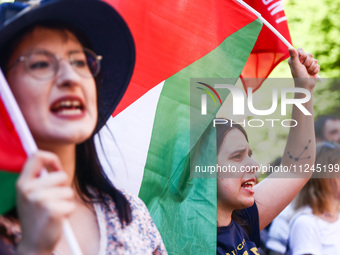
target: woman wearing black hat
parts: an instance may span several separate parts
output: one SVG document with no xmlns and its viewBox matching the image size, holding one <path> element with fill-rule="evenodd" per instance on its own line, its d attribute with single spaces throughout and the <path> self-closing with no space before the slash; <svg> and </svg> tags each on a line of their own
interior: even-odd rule
<svg viewBox="0 0 340 255">
<path fill-rule="evenodd" d="M 131 77 L 134 64 L 134 44 L 130 33 L 125 23 L 113 8 L 99 0 L 47 0 L 29 5 L 18 3 L 0 5 L 0 51 L 1 67 L 39 148 L 39 152 L 28 159 L 17 182 L 17 218 L 14 211 L 0 218 L 0 224 L 6 231 L 0 237 L 19 254 L 71 254 L 62 231 L 62 223 L 65 218 L 69 219 L 77 239 L 84 254 L 166 254 L 163 242 L 144 204 L 139 199 L 119 191 L 110 182 L 100 166 L 94 145 L 94 136 L 109 117 L 123 95 Z M 43 167 L 50 172 L 47 176 L 39 177 Z"/>
</svg>

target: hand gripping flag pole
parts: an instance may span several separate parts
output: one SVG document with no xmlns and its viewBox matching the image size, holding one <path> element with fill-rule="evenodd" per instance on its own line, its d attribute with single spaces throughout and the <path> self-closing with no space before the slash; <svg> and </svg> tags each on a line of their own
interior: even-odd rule
<svg viewBox="0 0 340 255">
<path fill-rule="evenodd" d="M 38 149 L 36 144 L 29 129 L 25 120 L 15 99 L 3 74 L 2 70 L 0 68 L 0 100 L 2 100 L 5 107 L 17 132 L 24 149 L 28 157 L 34 154 Z M 74 234 L 69 221 L 65 219 L 63 222 L 63 232 L 65 236 L 73 255 L 83 255 Z M 41 174 L 43 176 L 48 174 L 44 168 Z"/>
<path fill-rule="evenodd" d="M 288 47 L 288 49 L 294 49 L 294 48 L 291 43 L 288 42 L 277 29 L 274 28 L 267 20 L 263 18 L 261 14 L 242 0 L 238 0 L 236 1 L 245 7 L 250 11 L 256 15 L 263 23 L 265 25 Z M 320 82 L 321 81 L 321 77 L 317 74 L 317 78 Z"/>
</svg>

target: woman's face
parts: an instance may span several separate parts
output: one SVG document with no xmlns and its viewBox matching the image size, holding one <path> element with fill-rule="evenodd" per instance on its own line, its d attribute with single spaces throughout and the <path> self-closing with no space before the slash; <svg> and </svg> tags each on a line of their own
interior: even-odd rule
<svg viewBox="0 0 340 255">
<path fill-rule="evenodd" d="M 93 78 L 85 78 L 77 73 L 67 60 L 70 52 L 77 50 L 81 50 L 83 47 L 73 34 L 67 31 L 65 37 L 65 31 L 54 30 L 38 27 L 25 36 L 13 53 L 9 60 L 8 66 L 13 65 L 18 58 L 38 49 L 47 51 L 60 57 L 59 68 L 55 76 L 50 79 L 41 80 L 34 77 L 26 71 L 24 60 L 16 64 L 7 72 L 7 80 L 32 133 L 39 147 L 58 143 L 62 144 L 79 143 L 85 141 L 92 134 L 97 122 L 97 99 L 95 82 Z"/>
<path fill-rule="evenodd" d="M 241 131 L 237 129 L 232 129 L 227 133 L 219 150 L 217 157 L 217 164 L 222 167 L 224 166 L 232 171 L 236 169 L 237 173 L 230 172 L 218 174 L 217 185 L 217 197 L 219 206 L 222 206 L 232 210 L 250 207 L 254 202 L 254 197 L 253 199 L 254 192 L 253 188 L 256 182 L 255 175 L 255 169 L 259 166 L 251 157 L 252 153 L 250 149 L 249 144 Z"/>
</svg>

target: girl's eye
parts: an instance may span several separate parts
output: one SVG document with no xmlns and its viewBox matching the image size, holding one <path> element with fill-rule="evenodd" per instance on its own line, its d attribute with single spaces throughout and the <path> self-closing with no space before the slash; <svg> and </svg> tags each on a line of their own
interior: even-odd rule
<svg viewBox="0 0 340 255">
<path fill-rule="evenodd" d="M 29 69 L 32 70 L 46 69 L 50 67 L 50 63 L 47 61 L 36 61 L 38 62 L 34 62 L 29 65 Z"/>
<path fill-rule="evenodd" d="M 84 60 L 73 60 L 72 62 L 72 66 L 79 68 L 82 68 L 87 67 L 86 61 Z"/>
<path fill-rule="evenodd" d="M 241 158 L 241 154 L 237 154 L 233 156 L 232 155 L 232 159 L 240 159 Z"/>
</svg>

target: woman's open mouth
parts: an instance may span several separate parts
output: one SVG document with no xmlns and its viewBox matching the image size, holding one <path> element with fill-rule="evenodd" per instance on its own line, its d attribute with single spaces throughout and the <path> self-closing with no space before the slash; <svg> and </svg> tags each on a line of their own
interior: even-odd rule
<svg viewBox="0 0 340 255">
<path fill-rule="evenodd" d="M 55 114 L 61 117 L 78 117 L 82 116 L 84 112 L 84 108 L 85 108 L 81 100 L 77 98 L 62 98 L 53 103 L 51 107 L 51 111 Z"/>
<path fill-rule="evenodd" d="M 248 179 L 241 183 L 241 187 L 247 191 L 253 194 L 254 194 L 254 191 L 253 187 L 255 186 L 256 180 L 254 179 Z"/>
</svg>

